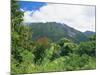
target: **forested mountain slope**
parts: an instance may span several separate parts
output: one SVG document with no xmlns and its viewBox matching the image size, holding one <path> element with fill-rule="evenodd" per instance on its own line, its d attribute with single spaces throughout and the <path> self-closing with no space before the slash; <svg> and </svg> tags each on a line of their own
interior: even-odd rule
<svg viewBox="0 0 100 75">
<path fill-rule="evenodd" d="M 44 37 L 46 37 L 54 41 L 60 40 L 62 38 L 67 38 L 75 42 L 79 42 L 78 43 L 83 41 L 87 41 L 88 39 L 89 38 L 85 35 L 83 35 L 85 34 L 73 28 L 68 26 L 68 25 L 63 24 L 54 22 L 48 22 L 46 23 L 35 23 L 27 24 L 31 27 L 33 34 L 33 38 L 34 40 Z"/>
</svg>

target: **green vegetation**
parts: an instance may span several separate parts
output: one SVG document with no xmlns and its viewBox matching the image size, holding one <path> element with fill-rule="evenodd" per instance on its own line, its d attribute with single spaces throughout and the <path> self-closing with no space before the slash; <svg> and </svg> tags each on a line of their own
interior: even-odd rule
<svg viewBox="0 0 100 75">
<path fill-rule="evenodd" d="M 12 0 L 11 16 L 11 24 L 12 22 L 11 31 L 11 65 L 11 73 L 12 75 L 19 74 L 31 73 L 42 72 L 60 71 L 69 71 L 80 70 L 84 70 L 95 69 L 96 67 L 96 48 L 95 35 L 90 37 L 90 40 L 84 42 L 76 43 L 68 38 L 62 38 L 58 40 L 55 42 L 53 42 L 53 40 L 47 37 L 38 38 L 35 42 L 33 39 L 33 33 L 34 33 L 30 27 L 31 26 L 25 25 L 22 23 L 23 19 L 23 12 L 20 11 L 18 5 L 16 1 Z"/>
<path fill-rule="evenodd" d="M 59 39 L 67 37 L 67 39 L 69 39 L 76 43 L 78 43 L 84 41 L 88 41 L 89 40 L 87 36 L 83 33 L 77 30 L 75 30 L 75 29 L 68 26 L 64 24 L 53 22 L 48 22 L 46 23 L 29 23 L 28 25 L 31 29 L 33 33 L 32 35 L 32 39 L 35 40 L 39 39 L 41 37 L 46 37 L 50 39 L 55 42 L 56 41 L 61 40 Z"/>
</svg>

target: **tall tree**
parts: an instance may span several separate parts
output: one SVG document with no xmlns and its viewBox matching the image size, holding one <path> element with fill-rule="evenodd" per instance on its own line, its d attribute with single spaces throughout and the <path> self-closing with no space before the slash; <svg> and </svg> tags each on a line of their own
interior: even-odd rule
<svg viewBox="0 0 100 75">
<path fill-rule="evenodd" d="M 11 23 L 12 31 L 16 30 L 16 26 L 20 25 L 20 24 L 23 20 L 23 16 L 24 16 L 23 12 L 20 11 L 19 6 L 17 2 L 18 1 L 12 0 L 11 1 Z"/>
</svg>

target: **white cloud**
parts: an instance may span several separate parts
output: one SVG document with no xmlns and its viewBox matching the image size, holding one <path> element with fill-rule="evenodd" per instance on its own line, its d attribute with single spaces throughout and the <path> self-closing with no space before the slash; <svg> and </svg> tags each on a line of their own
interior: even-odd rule
<svg viewBox="0 0 100 75">
<path fill-rule="evenodd" d="M 40 11 L 34 11 L 36 12 L 32 11 L 25 11 L 24 16 L 24 22 L 57 22 L 64 23 L 68 25 L 69 25 L 69 26 L 81 31 L 87 31 L 85 30 L 95 31 L 95 7 L 91 6 L 85 6 L 73 5 L 57 4 L 49 4 L 46 6 L 44 6 L 40 8 Z"/>
</svg>

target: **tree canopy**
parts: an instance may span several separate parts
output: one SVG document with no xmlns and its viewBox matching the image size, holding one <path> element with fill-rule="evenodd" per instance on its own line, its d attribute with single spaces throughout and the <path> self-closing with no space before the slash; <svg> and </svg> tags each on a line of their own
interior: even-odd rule
<svg viewBox="0 0 100 75">
<path fill-rule="evenodd" d="M 24 12 L 20 11 L 19 6 L 16 0 L 11 0 L 11 73 L 12 75 L 19 74 L 24 74 L 40 72 L 44 72 L 59 71 L 67 71 L 80 70 L 95 69 L 96 67 L 96 37 L 95 35 L 91 36 L 89 41 L 79 42 L 81 43 L 76 43 L 68 38 L 60 38 L 62 39 L 55 41 L 57 42 L 53 42 L 52 39 L 51 39 L 47 37 L 43 37 L 38 39 L 34 41 L 32 37 L 35 37 L 32 34 L 34 33 L 28 25 L 24 25 L 23 20 Z"/>
</svg>

